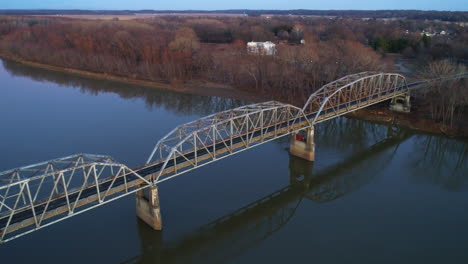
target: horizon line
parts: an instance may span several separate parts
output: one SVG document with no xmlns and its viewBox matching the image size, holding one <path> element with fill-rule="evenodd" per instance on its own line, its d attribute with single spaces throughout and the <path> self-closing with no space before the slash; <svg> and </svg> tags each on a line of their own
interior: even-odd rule
<svg viewBox="0 0 468 264">
<path fill-rule="evenodd" d="M 18 10 L 27 11 L 88 11 L 131 11 L 138 12 L 142 11 L 171 12 L 192 12 L 196 11 L 200 12 L 233 11 L 410 11 L 433 12 L 468 12 L 468 10 L 455 10 L 447 10 L 425 9 L 250 9 L 246 8 L 222 9 L 97 9 L 91 8 L 87 9 L 77 8 L 10 8 L 4 9 L 0 8 L 1 11 L 14 11 Z"/>
</svg>

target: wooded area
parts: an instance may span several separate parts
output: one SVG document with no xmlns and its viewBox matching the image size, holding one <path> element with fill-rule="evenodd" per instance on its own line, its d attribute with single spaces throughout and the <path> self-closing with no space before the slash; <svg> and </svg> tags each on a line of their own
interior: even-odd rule
<svg viewBox="0 0 468 264">
<path fill-rule="evenodd" d="M 260 17 L 198 17 L 168 16 L 121 21 L 81 20 L 56 17 L 18 16 L 0 16 L 0 53 L 40 63 L 144 80 L 170 83 L 176 86 L 192 80 L 199 80 L 228 84 L 242 90 L 266 97 L 299 105 L 303 104 L 309 95 L 324 84 L 348 74 L 364 71 L 381 71 L 390 58 L 385 56 L 387 52 L 398 53 L 426 65 L 435 60 L 447 59 L 464 61 L 468 60 L 468 36 L 466 28 L 454 23 L 442 23 L 426 21 L 398 20 L 391 21 L 352 19 L 305 18 L 281 16 L 268 18 Z M 275 41 L 277 51 L 275 56 L 247 53 L 246 43 L 250 41 Z M 466 110 L 466 103 L 457 104 L 455 108 L 433 111 L 438 112 L 454 111 L 453 118 Z M 430 37 L 424 32 L 441 32 Z"/>
</svg>

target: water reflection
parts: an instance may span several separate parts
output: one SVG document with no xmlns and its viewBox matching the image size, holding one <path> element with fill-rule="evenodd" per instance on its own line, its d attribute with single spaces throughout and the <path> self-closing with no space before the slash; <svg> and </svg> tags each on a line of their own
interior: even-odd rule
<svg viewBox="0 0 468 264">
<path fill-rule="evenodd" d="M 414 147 L 408 162 L 411 169 L 419 173 L 411 173 L 411 177 L 416 181 L 438 185 L 447 190 L 452 191 L 464 191 L 468 189 L 468 144 L 448 138 L 439 136 L 416 136 L 414 139 Z M 421 173 L 422 170 L 426 173 Z"/>
<path fill-rule="evenodd" d="M 242 164 L 227 160 L 217 168 L 206 169 L 206 177 L 188 177 L 180 182 L 164 186 L 169 207 L 189 210 L 190 220 L 182 219 L 173 210 L 171 227 L 162 233 L 152 231 L 134 217 L 134 200 L 129 197 L 63 223 L 2 246 L 1 253 L 4 263 L 29 263 L 39 258 L 45 262 L 63 263 L 67 262 L 114 262 L 136 254 L 140 255 L 126 261 L 132 263 L 225 262 L 243 253 L 237 260 L 254 262 L 255 256 L 274 262 L 286 262 L 291 259 L 310 259 L 311 253 L 317 262 L 341 263 L 367 261 L 371 263 L 395 262 L 396 258 L 409 262 L 453 263 L 468 257 L 463 247 L 467 244 L 468 230 L 463 224 L 468 218 L 465 208 L 468 201 L 468 192 L 446 192 L 466 190 L 467 162 L 466 142 L 427 136 L 412 137 L 399 146 L 404 137 L 382 142 L 382 138 L 399 135 L 399 131 L 359 120 L 342 118 L 325 122 L 316 127 L 317 162 L 313 164 L 291 157 L 288 173 L 284 150 L 290 144 L 287 136 L 264 146 L 268 151 L 259 150 L 263 167 L 258 165 L 257 152 L 243 153 Z M 107 153 L 132 166 L 140 165 L 153 143 L 176 125 L 196 118 L 193 114 L 204 115 L 236 106 L 235 101 L 174 93 L 168 91 L 90 79 L 21 66 L 6 62 L 5 66 L 11 74 L 27 78 L 13 78 L 0 67 L 1 111 L 4 128 L 0 148 L 2 152 L 0 166 L 6 169 L 30 163 L 47 157 L 54 158 L 76 152 Z M 241 198 L 252 199 L 286 185 L 282 189 L 199 229 L 193 228 L 206 223 L 206 218 L 224 215 L 226 209 L 239 204 L 238 188 L 243 186 L 247 195 Z M 210 204 L 210 209 L 197 211 L 187 201 L 201 192 L 187 184 L 199 181 L 198 187 L 211 190 L 196 197 L 197 204 Z M 250 166 L 257 177 L 234 170 L 235 177 L 217 177 L 240 166 Z M 227 194 L 221 199 L 217 182 L 233 188 L 220 190 Z M 138 239 L 130 226 L 138 222 Z M 57 254 L 45 254 L 53 246 Z M 132 125 L 124 126 L 119 124 L 130 120 Z M 62 83 L 64 89 L 48 81 Z M 144 103 L 155 110 L 148 112 Z M 65 112 L 59 111 L 57 107 L 66 107 Z M 71 237 L 75 246 L 69 247 Z M 121 101 L 118 96 L 131 99 Z M 31 78 L 46 82 L 41 84 Z M 22 254 L 27 247 L 29 254 Z M 322 238 L 330 239 L 326 244 Z M 69 90 L 68 85 L 77 87 Z M 82 97 L 79 90 L 87 95 Z"/>
<path fill-rule="evenodd" d="M 387 165 L 393 160 L 401 143 L 412 135 L 407 131 L 403 130 L 391 137 L 388 137 L 381 141 L 353 155 L 349 158 L 327 169 L 320 173 L 320 177 L 311 178 L 310 187 L 307 192 L 306 197 L 316 202 L 327 202 L 332 201 L 356 190 L 370 182 L 379 171 L 384 170 Z M 361 170 L 364 163 L 365 165 L 365 173 Z"/>
<path fill-rule="evenodd" d="M 401 128 L 391 126 L 387 126 L 358 119 L 343 117 L 338 117 L 319 124 L 316 126 L 315 135 L 315 143 L 319 146 L 326 146 L 335 152 L 351 154 L 368 148 L 383 138 L 387 138 L 399 135 L 401 137 Z"/>
<path fill-rule="evenodd" d="M 144 100 L 147 107 L 151 109 L 161 107 L 167 110 L 170 110 L 178 114 L 185 115 L 192 114 L 205 115 L 217 112 L 247 104 L 247 102 L 241 100 L 226 98 L 195 95 L 181 93 L 160 89 L 110 81 L 87 78 L 70 74 L 42 69 L 25 65 L 12 61 L 6 60 L 2 60 L 4 68 L 13 76 L 27 77 L 36 81 L 44 81 L 56 83 L 64 87 L 73 87 L 78 89 L 83 93 L 97 96 L 101 93 L 114 93 L 125 99 L 133 99 L 138 98 Z"/>
<path fill-rule="evenodd" d="M 356 153 L 351 157 L 324 170 L 313 173 L 313 163 L 291 156 L 289 162 L 289 171 L 290 185 L 245 206 L 204 226 L 194 233 L 178 241 L 162 243 L 162 233 L 153 231 L 139 220 L 138 226 L 142 250 L 141 255 L 130 259 L 122 263 L 224 263 L 237 257 L 250 248 L 254 247 L 286 225 L 293 216 L 304 198 L 320 203 L 332 201 L 356 190 L 367 183 L 394 158 L 396 151 L 401 143 L 411 136 L 403 130 L 391 137 L 387 137 L 362 151 Z M 367 170 L 366 174 L 358 170 L 354 171 L 365 163 Z M 367 164 L 373 164 L 370 168 Z"/>
</svg>

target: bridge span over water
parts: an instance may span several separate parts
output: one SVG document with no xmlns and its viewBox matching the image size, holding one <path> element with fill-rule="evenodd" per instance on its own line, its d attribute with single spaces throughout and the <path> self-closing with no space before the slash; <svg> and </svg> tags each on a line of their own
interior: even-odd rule
<svg viewBox="0 0 468 264">
<path fill-rule="evenodd" d="M 409 92 L 437 79 L 407 84 L 405 77 L 399 74 L 388 73 L 363 72 L 347 76 L 325 85 L 311 95 L 303 108 L 274 101 L 248 105 L 213 114 L 177 127 L 157 143 L 144 166 L 131 169 L 107 156 L 84 154 L 75 155 L 10 170 L 0 174 L 0 242 L 5 242 L 133 193 L 136 193 L 137 215 L 154 229 L 162 229 L 162 224 L 157 185 L 165 181 L 197 168 L 284 136 L 292 135 L 290 149 L 291 154 L 311 161 L 315 160 L 314 125 L 390 99 L 396 110 L 409 111 Z M 464 78 L 467 73 L 446 78 Z"/>
<path fill-rule="evenodd" d="M 152 233 L 144 232 L 147 228 L 141 222 L 139 225 L 141 245 L 141 254 L 121 263 L 144 263 L 148 262 L 165 263 L 225 263 L 254 247 L 286 226 L 294 216 L 297 209 L 303 201 L 309 200 L 315 203 L 328 203 L 355 191 L 372 181 L 377 174 L 371 174 L 351 173 L 354 168 L 361 166 L 371 159 L 373 160 L 370 170 L 379 171 L 391 163 L 399 146 L 413 135 L 403 130 L 390 130 L 385 134 L 379 133 L 375 143 L 358 151 L 343 160 L 324 169 L 312 172 L 314 163 L 290 155 L 289 162 L 289 174 L 290 184 L 242 207 L 202 226 L 194 232 L 186 235 L 176 241 L 161 241 L 162 237 Z M 335 124 L 327 124 L 325 131 L 332 130 Z"/>
</svg>

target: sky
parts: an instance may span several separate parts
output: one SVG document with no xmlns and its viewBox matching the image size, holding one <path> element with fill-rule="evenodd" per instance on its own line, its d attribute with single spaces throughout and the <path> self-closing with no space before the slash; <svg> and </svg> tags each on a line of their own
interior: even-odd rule
<svg viewBox="0 0 468 264">
<path fill-rule="evenodd" d="M 460 11 L 467 11 L 468 7 L 467 0 L 369 0 L 279 0 L 236 0 L 232 1 L 214 0 L 178 0 L 174 1 L 162 0 L 0 0 L 0 9 L 87 9 L 120 10 L 124 9 L 135 10 L 147 9 L 162 10 L 211 10 L 234 9 L 304 9 L 327 10 L 333 9 L 342 10 L 354 9 L 363 10 L 396 9 L 437 10 Z"/>
</svg>

